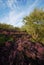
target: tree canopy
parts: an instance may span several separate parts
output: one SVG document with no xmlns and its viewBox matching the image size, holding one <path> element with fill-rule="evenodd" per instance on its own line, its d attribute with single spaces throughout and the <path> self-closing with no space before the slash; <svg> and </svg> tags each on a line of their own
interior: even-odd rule
<svg viewBox="0 0 44 65">
<path fill-rule="evenodd" d="M 25 17 L 24 17 L 23 21 L 25 24 L 22 28 L 22 29 L 27 31 L 28 33 L 32 35 L 32 39 L 31 40 L 33 41 L 40 42 L 44 43 L 44 11 L 43 10 L 35 9 L 31 14 Z"/>
</svg>

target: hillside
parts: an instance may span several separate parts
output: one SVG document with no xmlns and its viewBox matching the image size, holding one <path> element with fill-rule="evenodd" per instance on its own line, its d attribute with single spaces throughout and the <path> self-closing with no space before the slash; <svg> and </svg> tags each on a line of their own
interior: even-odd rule
<svg viewBox="0 0 44 65">
<path fill-rule="evenodd" d="M 23 31 L 16 30 L 10 29 L 6 29 L 8 28 L 4 29 L 6 28 L 0 28 L 0 65 L 44 65 L 44 45 L 42 43 L 36 42 L 35 43 L 31 41 L 30 42 L 31 35 L 27 34 L 27 32 Z"/>
</svg>

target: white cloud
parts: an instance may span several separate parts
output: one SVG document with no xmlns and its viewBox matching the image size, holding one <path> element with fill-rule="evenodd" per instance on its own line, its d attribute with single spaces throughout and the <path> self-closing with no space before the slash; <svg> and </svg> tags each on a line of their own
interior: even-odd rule
<svg viewBox="0 0 44 65">
<path fill-rule="evenodd" d="M 13 6 L 14 0 L 7 0 L 7 6 L 12 9 L 13 9 Z"/>
<path fill-rule="evenodd" d="M 29 1 L 29 0 L 27 0 L 27 5 L 26 6 L 23 5 L 24 6 L 24 9 L 23 9 L 22 5 L 20 6 L 18 5 L 18 0 L 8 0 L 6 1 L 7 7 L 9 7 L 12 10 L 16 11 L 16 10 L 25 10 L 25 7 L 28 5 L 28 7 L 26 8 L 27 10 L 33 10 L 33 9 L 37 5 L 37 3 L 39 0 L 35 0 L 35 2 L 33 2 L 31 5 L 28 3 L 33 0 L 32 0 Z M 21 0 L 22 2 L 23 0 Z M 24 1 L 25 1 L 25 0 Z M 20 4 L 20 3 L 19 4 Z"/>
<path fill-rule="evenodd" d="M 36 6 L 37 4 L 38 6 L 38 0 L 34 0 L 36 1 L 31 5 L 30 5 L 26 11 L 28 13 L 25 15 L 29 15 L 31 11 L 32 12 Z"/>
<path fill-rule="evenodd" d="M 20 27 L 22 24 L 21 22 L 24 16 L 28 15 L 31 11 L 33 11 L 34 8 L 35 8 L 36 4 L 37 4 L 38 0 L 35 1 L 32 5 L 29 6 L 27 9 L 27 10 L 24 10 L 22 12 L 19 13 L 19 12 L 16 12 L 15 8 L 14 9 L 15 5 L 14 5 L 14 1 L 15 1 L 15 3 L 17 3 L 17 0 L 8 0 L 7 5 L 12 10 L 8 13 L 8 16 L 7 15 L 3 17 L 3 19 L 1 20 L 0 20 L 3 23 L 11 24 L 15 26 L 19 26 Z M 13 6 L 14 5 L 14 6 Z"/>
<path fill-rule="evenodd" d="M 7 6 L 12 10 L 17 8 L 18 10 L 19 8 L 17 4 L 19 2 L 16 0 L 7 0 Z"/>
<path fill-rule="evenodd" d="M 4 18 L 0 21 L 3 23 L 11 24 L 15 26 L 17 26 L 20 22 L 21 24 L 20 20 L 21 22 L 23 15 L 24 17 L 24 12 L 17 14 L 16 15 L 15 11 L 11 11 L 8 16 L 2 17 Z"/>
</svg>

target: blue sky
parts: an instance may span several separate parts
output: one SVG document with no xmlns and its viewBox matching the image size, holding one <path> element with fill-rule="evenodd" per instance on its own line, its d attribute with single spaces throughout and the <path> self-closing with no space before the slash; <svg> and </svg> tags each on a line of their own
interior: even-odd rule
<svg viewBox="0 0 44 65">
<path fill-rule="evenodd" d="M 0 0 L 0 23 L 5 23 L 9 24 L 20 27 L 24 24 L 22 23 L 23 17 L 24 17 L 32 12 L 34 9 L 34 8 L 38 7 L 36 8 L 44 8 L 44 0 Z"/>
</svg>

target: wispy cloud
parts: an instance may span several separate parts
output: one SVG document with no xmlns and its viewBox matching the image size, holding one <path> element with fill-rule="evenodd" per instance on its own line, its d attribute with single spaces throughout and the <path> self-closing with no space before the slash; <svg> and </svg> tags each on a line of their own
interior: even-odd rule
<svg viewBox="0 0 44 65">
<path fill-rule="evenodd" d="M 0 21 L 3 23 L 11 24 L 15 26 L 17 26 L 20 22 L 21 24 L 20 20 L 21 21 L 24 14 L 24 12 L 17 14 L 16 15 L 15 11 L 11 11 L 8 16 L 2 17 L 4 18 Z M 20 25 L 19 24 L 19 26 L 20 26 Z"/>
<path fill-rule="evenodd" d="M 8 7 L 11 9 L 13 9 L 13 6 L 14 0 L 7 0 L 7 2 L 6 2 Z"/>
<path fill-rule="evenodd" d="M 24 16 L 28 15 L 28 14 L 34 10 L 34 8 L 38 5 L 39 0 L 31 0 L 29 1 L 29 0 L 27 0 L 28 2 L 27 2 L 28 4 L 24 6 L 24 4 L 22 6 L 21 3 L 23 3 L 24 0 L 21 1 L 21 3 L 18 3 L 18 1 L 20 2 L 19 0 L 7 0 L 6 3 L 3 3 L 3 1 L 2 0 L 0 0 L 0 3 L 2 3 L 6 5 L 6 7 L 8 7 L 11 10 L 8 12 L 8 15 L 6 15 L 2 19 L 0 19 L 1 23 L 7 23 L 7 24 L 11 24 L 15 26 L 19 26 L 19 27 L 24 24 L 21 22 Z M 33 3 L 32 4 L 29 4 L 30 1 L 33 1 Z M 26 0 L 25 1 L 26 1 Z M 20 4 L 20 5 L 19 5 Z M 20 5 L 21 5 L 21 6 Z M 24 9 L 23 9 L 24 8 Z M 6 13 L 5 14 L 6 14 Z"/>
<path fill-rule="evenodd" d="M 5 8 L 6 7 L 5 4 L 5 2 L 4 4 L 2 0 L 0 0 L 0 10 Z"/>
<path fill-rule="evenodd" d="M 38 0 L 35 0 L 33 4 L 29 6 L 26 12 L 28 13 L 25 15 L 29 15 L 31 11 L 32 12 L 34 9 L 38 4 Z"/>
</svg>

